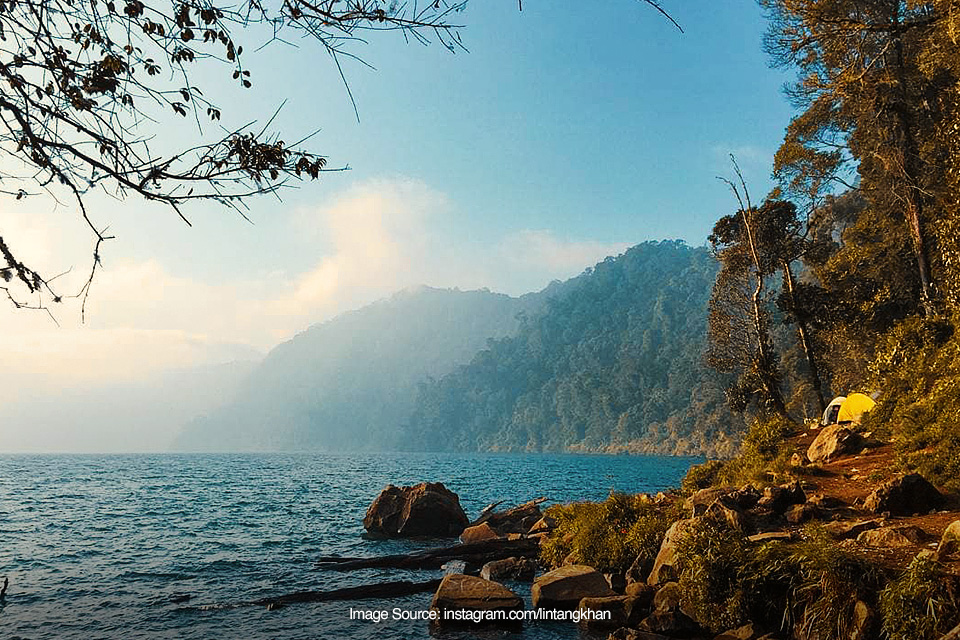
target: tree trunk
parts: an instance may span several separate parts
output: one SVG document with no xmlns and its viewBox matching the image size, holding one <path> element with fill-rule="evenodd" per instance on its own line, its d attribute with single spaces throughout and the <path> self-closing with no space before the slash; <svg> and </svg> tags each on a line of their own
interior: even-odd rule
<svg viewBox="0 0 960 640">
<path fill-rule="evenodd" d="M 773 361 L 769 349 L 769 339 L 762 307 L 762 296 L 764 285 L 764 274 L 753 236 L 752 221 L 747 211 L 750 207 L 749 202 L 747 207 L 741 210 L 748 242 L 755 268 L 756 286 L 752 298 L 754 323 L 757 339 L 758 372 L 767 402 L 772 408 L 774 412 L 786 417 L 785 402 L 776 381 L 775 372 L 771 370 Z"/>
<path fill-rule="evenodd" d="M 934 286 L 930 268 L 928 245 L 923 225 L 923 201 L 920 195 L 919 175 L 920 171 L 916 165 L 919 158 L 918 146 L 913 128 L 906 113 L 907 105 L 911 102 L 907 93 L 902 33 L 899 28 L 894 32 L 896 60 L 895 64 L 900 101 L 894 108 L 900 130 L 897 142 L 897 150 L 903 176 L 906 205 L 905 217 L 912 240 L 921 286 L 922 304 L 924 312 L 928 317 L 936 314 Z M 900 25 L 899 2 L 894 11 L 894 23 Z"/>
<path fill-rule="evenodd" d="M 797 328 L 798 337 L 808 363 L 810 382 L 817 398 L 820 414 L 826 410 L 826 404 L 822 389 L 822 382 L 819 371 L 813 352 L 806 320 L 802 318 L 798 310 L 798 306 L 795 294 L 793 277 L 789 262 L 784 261 L 781 266 L 783 273 L 791 311 Z"/>
</svg>

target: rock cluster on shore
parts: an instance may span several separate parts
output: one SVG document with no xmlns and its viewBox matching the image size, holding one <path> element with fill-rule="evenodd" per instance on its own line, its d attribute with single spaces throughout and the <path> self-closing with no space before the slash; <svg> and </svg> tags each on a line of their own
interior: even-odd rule
<svg viewBox="0 0 960 640">
<path fill-rule="evenodd" d="M 430 529 L 423 522 L 448 535 L 460 527 L 461 544 L 469 561 L 461 563 L 443 578 L 431 605 L 434 611 L 518 611 L 524 608 L 521 583 L 528 582 L 533 609 L 601 613 L 604 617 L 580 616 L 581 626 L 591 634 L 609 634 L 610 640 L 770 640 L 792 638 L 803 640 L 825 640 L 819 636 L 785 633 L 750 622 L 718 634 L 715 622 L 705 622 L 684 595 L 677 546 L 706 522 L 721 523 L 754 548 L 773 542 L 791 544 L 804 537 L 803 526 L 815 521 L 835 545 L 894 553 L 908 553 L 943 560 L 960 557 L 960 519 L 945 527 L 938 545 L 928 531 L 910 521 L 912 514 L 929 514 L 944 505 L 945 497 L 920 475 L 910 474 L 888 479 L 853 498 L 824 492 L 816 483 L 796 480 L 768 486 L 714 487 L 688 493 L 684 502 L 677 494 L 644 500 L 684 507 L 682 517 L 673 521 L 649 556 L 640 556 L 625 572 L 604 574 L 573 554 L 539 575 L 536 550 L 555 530 L 558 522 L 540 512 L 540 500 L 497 512 L 493 504 L 471 523 L 457 513 L 459 499 L 441 485 L 424 484 L 406 488 L 388 487 L 370 509 L 366 520 L 397 536 Z M 851 602 L 844 640 L 873 640 L 879 632 L 877 604 L 857 599 Z M 818 448 L 832 453 L 819 457 L 811 443 L 808 456 L 837 461 L 853 456 L 842 444 L 853 440 L 836 429 L 825 440 L 841 437 L 842 442 L 819 443 Z M 500 546 L 529 544 L 520 555 L 495 554 Z M 501 618 L 493 623 L 516 627 L 518 620 Z M 456 558 L 456 547 L 445 549 L 444 557 Z M 415 505 L 431 492 L 441 497 Z M 439 513 L 431 514 L 423 505 L 438 506 Z M 809 464 L 806 457 L 798 464 Z"/>
</svg>

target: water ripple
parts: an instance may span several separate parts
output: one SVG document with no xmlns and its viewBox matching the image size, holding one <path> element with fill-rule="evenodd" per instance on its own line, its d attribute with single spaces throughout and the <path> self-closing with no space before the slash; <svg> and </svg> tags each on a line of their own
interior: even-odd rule
<svg viewBox="0 0 960 640">
<path fill-rule="evenodd" d="M 380 603 L 322 603 L 292 606 L 275 611 L 233 605 L 245 601 L 305 589 L 330 589 L 389 579 L 425 579 L 424 574 L 375 570 L 333 575 L 313 570 L 312 558 L 324 555 L 362 556 L 408 552 L 425 547 L 422 541 L 369 541 L 362 538 L 362 517 L 369 502 L 386 485 L 439 480 L 458 493 L 469 516 L 497 499 L 517 503 L 544 495 L 556 501 L 602 499 L 611 491 L 654 491 L 676 484 L 693 459 L 606 456 L 436 455 L 268 455 L 0 456 L 0 572 L 11 579 L 5 605 L 0 605 L 0 628 L 5 639 L 204 640 L 215 638 L 396 640 L 429 637 L 424 625 L 390 621 L 377 625 L 349 620 L 349 607 L 395 607 L 421 609 L 429 605 L 429 593 Z M 544 625 L 524 631 L 523 640 L 577 637 L 571 626 Z"/>
</svg>

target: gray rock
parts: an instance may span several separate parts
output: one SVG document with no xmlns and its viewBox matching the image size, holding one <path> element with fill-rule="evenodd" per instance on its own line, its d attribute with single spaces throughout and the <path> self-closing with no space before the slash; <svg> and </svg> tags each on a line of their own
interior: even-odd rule
<svg viewBox="0 0 960 640">
<path fill-rule="evenodd" d="M 591 567 L 583 565 L 568 565 L 542 575 L 535 580 L 532 589 L 532 600 L 534 608 L 576 609 L 583 598 L 615 596 L 603 576 Z"/>
<path fill-rule="evenodd" d="M 841 456 L 858 452 L 862 447 L 862 438 L 853 430 L 845 426 L 836 424 L 824 427 L 811 444 L 807 451 L 807 458 L 812 462 L 826 462 Z"/>
<path fill-rule="evenodd" d="M 409 487 L 397 487 L 389 484 L 369 507 L 362 524 L 369 533 L 389 537 L 416 537 L 423 536 L 454 537 L 459 535 L 467 525 L 468 521 L 456 494 L 450 491 L 441 483 L 423 483 Z"/>
<path fill-rule="evenodd" d="M 892 515 L 902 515 L 925 514 L 943 505 L 943 497 L 938 490 L 920 475 L 915 473 L 900 477 L 885 483 L 872 492 L 865 500 L 864 509 L 876 513 L 888 512 Z"/>
<path fill-rule="evenodd" d="M 689 638 L 700 634 L 702 630 L 697 623 L 681 611 L 677 610 L 672 612 L 656 611 L 639 623 L 638 630 L 661 634 L 675 638 Z"/>
<path fill-rule="evenodd" d="M 533 559 L 525 558 L 512 557 L 505 559 L 486 563 L 481 569 L 480 577 L 487 580 L 497 581 L 506 580 L 529 582 L 533 581 L 537 568 L 537 564 Z"/>
<path fill-rule="evenodd" d="M 604 577 L 611 589 L 618 594 L 624 594 L 627 583 L 627 580 L 624 574 L 620 573 L 604 573 Z"/>
<path fill-rule="evenodd" d="M 639 599 L 626 596 L 609 596 L 611 597 L 584 598 L 580 601 L 579 608 L 583 610 L 602 611 L 609 612 L 610 617 L 606 620 L 583 618 L 580 625 L 591 632 L 636 626 L 645 617 L 649 614 L 649 606 L 645 606 Z"/>
<path fill-rule="evenodd" d="M 448 610 L 511 611 L 523 609 L 523 600 L 507 588 L 497 583 L 477 577 L 460 574 L 451 574 L 444 577 L 431 603 L 431 609 L 440 612 L 440 623 L 449 622 L 444 620 L 443 612 Z"/>
<path fill-rule="evenodd" d="M 706 515 L 711 515 L 724 521 L 732 528 L 739 531 L 744 531 L 747 527 L 747 521 L 746 517 L 735 504 L 721 499 L 714 502 L 706 511 Z"/>
<path fill-rule="evenodd" d="M 924 534 L 922 530 L 915 526 L 902 526 L 900 527 L 883 527 L 865 531 L 857 537 L 857 542 L 867 546 L 886 548 L 900 548 L 913 546 L 922 542 Z"/>
<path fill-rule="evenodd" d="M 711 506 L 721 497 L 733 492 L 730 488 L 714 487 L 698 490 L 688 500 L 688 505 L 691 510 L 691 515 L 694 517 L 703 515 L 707 510 Z"/>
<path fill-rule="evenodd" d="M 684 535 L 684 531 L 696 523 L 696 519 L 685 519 L 674 522 L 667 531 L 647 580 L 647 584 L 656 585 L 677 579 L 677 574 L 674 568 L 676 547 L 677 540 Z"/>
<path fill-rule="evenodd" d="M 621 628 L 608 636 L 608 640 L 672 640 L 670 637 L 659 634 L 636 630 L 636 629 Z"/>
<path fill-rule="evenodd" d="M 736 629 L 727 631 L 715 637 L 713 640 L 757 640 L 762 636 L 762 632 L 757 628 L 755 624 L 751 622 Z"/>
<path fill-rule="evenodd" d="M 657 588 L 644 582 L 635 582 L 627 585 L 624 594 L 629 596 L 634 597 L 646 602 L 648 606 L 651 605 L 657 591 Z"/>
<path fill-rule="evenodd" d="M 669 582 L 662 586 L 657 592 L 652 601 L 652 609 L 655 611 L 667 612 L 676 611 L 680 609 L 681 596 L 679 584 L 675 582 Z"/>
<path fill-rule="evenodd" d="M 480 524 L 466 528 L 460 535 L 461 542 L 466 544 L 486 541 L 499 538 L 500 534 L 487 523 Z"/>
<path fill-rule="evenodd" d="M 881 523 L 881 519 L 866 519 L 868 520 L 846 521 L 837 521 L 826 524 L 824 528 L 830 536 L 836 539 L 841 539 L 854 538 L 866 531 L 879 527 Z"/>
<path fill-rule="evenodd" d="M 782 514 L 792 505 L 806 502 L 806 495 L 799 482 L 795 482 L 773 487 L 765 487 L 763 495 L 758 502 L 758 506 L 765 507 L 778 514 Z"/>
<path fill-rule="evenodd" d="M 944 531 L 937 549 L 938 556 L 941 557 L 952 555 L 960 551 L 960 519 L 951 523 Z"/>
<path fill-rule="evenodd" d="M 850 634 L 848 635 L 849 640 L 872 640 L 875 636 L 875 628 L 877 625 L 877 617 L 873 609 L 868 605 L 862 601 L 858 600 L 855 605 Z"/>
<path fill-rule="evenodd" d="M 787 521 L 792 524 L 801 524 L 808 521 L 820 518 L 821 514 L 820 510 L 815 506 L 808 503 L 796 504 L 788 508 L 785 514 Z"/>
</svg>

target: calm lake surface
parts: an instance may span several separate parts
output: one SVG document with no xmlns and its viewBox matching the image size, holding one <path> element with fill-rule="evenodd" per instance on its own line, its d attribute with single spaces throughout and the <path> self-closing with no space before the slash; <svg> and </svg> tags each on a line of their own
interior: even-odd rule
<svg viewBox="0 0 960 640">
<path fill-rule="evenodd" d="M 385 485 L 439 481 L 458 494 L 469 517 L 474 518 L 485 505 L 502 499 L 511 505 L 544 495 L 556 502 L 603 499 L 610 491 L 651 492 L 677 485 L 695 458 L 563 455 L 376 455 L 250 455 L 0 456 L 0 574 L 10 578 L 6 601 L 0 604 L 0 637 L 39 640 L 68 638 L 139 639 L 317 639 L 334 638 L 395 640 L 430 637 L 426 622 L 387 621 L 379 624 L 349 620 L 349 608 L 427 610 L 431 593 L 391 600 L 305 604 L 268 612 L 263 607 L 207 608 L 203 605 L 227 605 L 302 590 L 324 590 L 386 580 L 429 580 L 441 572 L 362 571 L 340 574 L 314 569 L 314 558 L 326 555 L 367 556 L 404 552 L 444 543 L 416 541 L 370 541 L 363 538 L 362 518 L 368 505 Z M 520 635 L 500 632 L 452 634 L 451 638 L 577 638 L 577 631 L 570 623 L 530 623 Z M 529 586 L 509 585 L 528 598 Z"/>
</svg>

